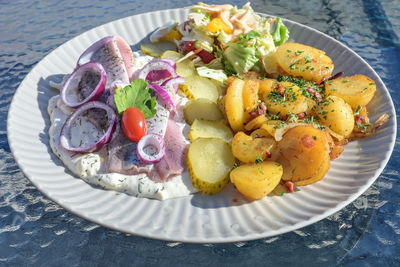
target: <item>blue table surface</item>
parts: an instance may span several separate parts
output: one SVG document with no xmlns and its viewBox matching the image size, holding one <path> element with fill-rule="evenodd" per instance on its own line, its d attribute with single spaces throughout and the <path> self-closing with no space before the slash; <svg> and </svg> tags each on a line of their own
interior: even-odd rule
<svg viewBox="0 0 400 267">
<path fill-rule="evenodd" d="M 81 33 L 94 27 L 116 19 L 154 10 L 184 7 L 191 5 L 196 1 L 178 0 L 159 1 L 151 0 L 143 1 L 123 0 L 119 1 L 87 0 L 71 1 L 49 0 L 34 1 L 24 0 L 0 1 L 0 223 L 0 265 L 20 266 L 24 265 L 67 266 L 88 265 L 180 266 L 192 265 L 201 266 L 215 265 L 220 266 L 280 266 L 284 264 L 299 266 L 400 266 L 400 191 L 399 170 L 400 151 L 398 138 L 390 161 L 376 182 L 362 196 L 342 210 L 315 224 L 283 235 L 253 241 L 222 244 L 187 244 L 154 240 L 129 235 L 108 229 L 87 221 L 67 211 L 42 195 L 22 173 L 11 154 L 7 139 L 6 123 L 8 110 L 14 93 L 23 79 L 39 61 L 55 48 Z M 343 42 L 366 60 L 381 77 L 389 90 L 396 107 L 400 105 L 400 45 L 399 41 L 400 27 L 400 0 L 365 1 L 357 0 L 268 0 L 257 0 L 252 2 L 252 7 L 257 11 L 290 19 L 317 29 Z M 241 7 L 246 1 L 231 1 Z"/>
</svg>

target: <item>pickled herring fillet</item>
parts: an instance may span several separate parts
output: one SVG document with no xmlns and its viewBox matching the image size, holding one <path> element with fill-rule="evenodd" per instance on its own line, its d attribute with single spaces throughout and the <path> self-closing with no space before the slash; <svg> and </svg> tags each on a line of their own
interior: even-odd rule
<svg viewBox="0 0 400 267">
<path fill-rule="evenodd" d="M 103 66 L 107 74 L 106 90 L 112 89 L 115 82 L 117 81 L 122 84 L 129 84 L 132 78 L 132 69 L 134 60 L 132 51 L 130 47 L 122 37 L 116 36 L 109 36 L 103 38 L 95 43 L 83 53 L 78 61 L 78 66 L 90 62 L 98 62 Z"/>
<path fill-rule="evenodd" d="M 188 146 L 185 138 L 182 133 L 182 130 L 178 124 L 173 120 L 169 119 L 165 136 L 165 155 L 162 160 L 154 165 L 155 169 L 158 173 L 160 180 L 164 181 L 171 176 L 181 174 L 185 170 L 186 166 L 186 158 Z"/>
</svg>

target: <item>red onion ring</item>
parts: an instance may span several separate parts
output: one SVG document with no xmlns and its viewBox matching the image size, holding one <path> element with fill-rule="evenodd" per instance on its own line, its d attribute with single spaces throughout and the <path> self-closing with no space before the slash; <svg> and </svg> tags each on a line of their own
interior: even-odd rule
<svg viewBox="0 0 400 267">
<path fill-rule="evenodd" d="M 157 84 L 153 83 L 149 84 L 149 85 L 162 99 L 167 105 L 169 108 L 175 111 L 176 111 L 176 107 L 170 96 L 166 90 L 164 88 Z"/>
<path fill-rule="evenodd" d="M 158 59 L 156 60 L 160 60 L 165 62 L 171 65 L 174 69 L 175 71 L 176 69 L 176 64 L 175 60 L 174 60 L 170 58 L 161 58 L 163 59 Z"/>
<path fill-rule="evenodd" d="M 165 153 L 165 142 L 162 136 L 158 135 L 159 134 L 149 133 L 151 134 L 147 134 L 140 139 L 137 145 L 137 154 L 141 161 L 148 164 L 155 163 L 159 161 L 164 157 Z M 149 152 L 154 149 L 155 150 L 153 154 L 149 153 Z"/>
<path fill-rule="evenodd" d="M 112 40 L 115 37 L 113 36 L 107 36 L 97 41 L 90 46 L 82 53 L 77 62 L 77 67 L 81 66 L 82 65 L 91 61 L 91 58 L 96 51 L 105 44 Z"/>
<path fill-rule="evenodd" d="M 76 68 L 74 72 L 70 75 L 63 85 L 61 92 L 61 97 L 62 101 L 65 105 L 69 107 L 76 108 L 90 101 L 95 100 L 101 96 L 105 88 L 107 77 L 106 73 L 102 65 L 98 63 L 90 62 Z M 94 88 L 89 88 L 93 90 L 87 97 L 79 102 L 75 102 L 71 99 L 71 95 L 75 93 L 71 91 L 77 91 L 80 83 L 85 76 L 84 76 L 87 72 L 91 72 L 100 76 L 98 83 L 96 84 Z"/>
<path fill-rule="evenodd" d="M 184 77 L 178 76 L 177 77 L 171 78 L 165 81 L 161 84 L 162 87 L 167 88 L 170 86 L 174 86 L 173 87 L 176 91 L 177 92 L 179 88 L 179 84 L 181 84 L 185 83 L 185 81 Z"/>
<path fill-rule="evenodd" d="M 165 70 L 169 72 L 170 76 L 175 77 L 177 77 L 178 76 L 173 66 L 172 66 L 168 63 L 165 61 L 157 59 L 157 60 L 152 61 L 145 65 L 139 73 L 137 79 L 142 79 L 146 80 L 150 72 L 153 71 Z M 148 81 L 152 82 L 156 82 L 159 80 L 148 80 Z"/>
<path fill-rule="evenodd" d="M 117 122 L 117 115 L 113 109 L 105 103 L 98 101 L 92 101 L 83 105 L 74 111 L 67 119 L 62 127 L 60 134 L 60 145 L 65 149 L 72 152 L 81 153 L 85 153 L 97 151 L 110 141 L 112 135 L 115 130 Z M 76 121 L 81 114 L 88 110 L 94 108 L 98 108 L 103 109 L 107 112 L 108 120 L 109 124 L 107 130 L 103 136 L 96 142 L 85 147 L 71 147 L 69 140 L 70 132 L 72 124 Z"/>
</svg>

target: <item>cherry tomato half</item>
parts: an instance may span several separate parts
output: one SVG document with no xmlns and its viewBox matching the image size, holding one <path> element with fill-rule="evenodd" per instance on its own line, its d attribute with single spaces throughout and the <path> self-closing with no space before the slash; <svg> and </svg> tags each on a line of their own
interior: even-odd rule
<svg viewBox="0 0 400 267">
<path fill-rule="evenodd" d="M 141 138 L 143 136 L 147 133 L 147 127 L 145 118 L 143 114 L 138 108 L 134 107 L 130 107 L 124 111 L 122 118 L 122 127 L 126 137 L 133 142 L 138 142 Z"/>
</svg>

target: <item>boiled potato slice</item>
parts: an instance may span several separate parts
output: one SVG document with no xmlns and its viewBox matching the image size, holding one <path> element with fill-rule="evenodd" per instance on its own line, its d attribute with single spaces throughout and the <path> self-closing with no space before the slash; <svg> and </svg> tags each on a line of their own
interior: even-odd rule
<svg viewBox="0 0 400 267">
<path fill-rule="evenodd" d="M 177 52 L 168 50 L 161 54 L 160 58 L 170 58 L 174 60 L 179 62 L 176 63 L 176 71 L 179 76 L 186 77 L 191 76 L 195 74 L 197 74 L 194 64 L 190 59 L 186 59 L 182 61 L 178 61 L 183 57 L 183 55 Z"/>
<path fill-rule="evenodd" d="M 273 151 L 275 147 L 275 142 L 273 138 L 269 137 L 264 137 L 258 138 L 247 135 L 242 131 L 236 133 L 232 141 L 232 152 L 235 157 L 241 161 L 245 163 L 253 163 L 257 161 L 266 159 L 267 153 Z"/>
<path fill-rule="evenodd" d="M 297 43 L 292 43 L 288 42 L 279 46 L 276 52 L 277 61 L 280 68 L 287 74 L 291 75 L 295 77 L 300 77 L 306 80 L 310 81 L 312 80 L 318 83 L 322 82 L 323 80 L 331 75 L 334 67 L 334 65 L 329 57 L 325 55 L 325 52 L 315 48 L 305 45 Z"/>
<path fill-rule="evenodd" d="M 230 145 L 221 139 L 217 138 L 198 138 L 190 144 L 187 157 L 187 164 L 191 179 L 194 187 L 200 191 L 203 194 L 209 195 L 217 193 L 223 189 L 229 181 L 229 174 L 235 163 L 235 159 L 232 154 Z"/>
<path fill-rule="evenodd" d="M 174 43 L 167 41 L 161 41 L 163 42 L 151 43 L 146 43 L 141 45 L 141 50 L 143 53 L 153 57 L 159 57 L 166 51 L 173 51 L 177 49 L 176 45 Z"/>
<path fill-rule="evenodd" d="M 234 132 L 241 130 L 244 126 L 244 120 L 245 114 L 244 116 L 243 91 L 244 81 L 238 78 L 229 79 L 230 81 L 227 88 L 227 92 L 224 98 L 224 102 L 225 110 L 229 123 Z"/>
<path fill-rule="evenodd" d="M 341 98 L 347 102 L 354 110 L 359 106 L 366 106 L 370 102 L 374 95 L 376 91 L 376 85 L 374 81 L 366 76 L 362 75 L 355 75 L 351 76 L 338 78 L 328 81 L 325 85 L 325 90 L 326 95 L 330 95 L 337 96 Z"/>
<path fill-rule="evenodd" d="M 308 125 L 299 125 L 288 130 L 283 136 L 282 140 L 278 142 L 276 150 L 280 153 L 277 161 L 283 165 L 284 172 L 282 178 L 284 180 L 289 180 L 296 183 L 297 182 L 309 180 L 316 180 L 316 178 L 323 169 L 321 168 L 329 157 L 329 146 L 325 134 L 320 130 Z"/>
<path fill-rule="evenodd" d="M 272 91 L 267 97 L 263 99 L 267 107 L 268 111 L 274 114 L 278 114 L 280 118 L 286 119 L 287 116 L 291 113 L 296 114 L 308 111 L 309 107 L 306 97 L 302 95 L 302 91 L 298 86 L 293 83 L 289 82 L 281 82 L 277 84 L 278 89 L 276 91 Z M 282 90 L 285 92 L 283 96 L 278 92 Z"/>
<path fill-rule="evenodd" d="M 319 104 L 316 108 L 316 113 L 321 123 L 340 135 L 347 137 L 352 133 L 354 126 L 354 117 L 352 109 L 350 105 L 345 102 L 342 98 L 335 96 L 329 96 L 325 101 Z"/>
<path fill-rule="evenodd" d="M 244 118 L 244 122 L 245 122 L 249 121 L 251 117 L 250 113 L 254 110 L 256 110 L 258 105 L 258 92 L 259 84 L 258 80 L 252 79 L 250 79 L 245 81 L 242 91 L 243 97 L 243 103 L 245 111 Z"/>
<path fill-rule="evenodd" d="M 185 77 L 185 82 L 184 84 L 180 86 L 180 88 L 186 95 L 189 99 L 193 99 L 204 98 L 208 99 L 213 102 L 217 103 L 217 102 L 219 95 L 219 91 L 215 84 L 209 79 L 204 77 L 202 77 L 196 74 L 193 75 Z"/>
<path fill-rule="evenodd" d="M 230 127 L 225 124 L 221 121 L 211 121 L 195 119 L 189 130 L 189 140 L 192 142 L 198 138 L 202 137 L 203 138 L 218 138 L 222 139 L 226 142 L 229 143 L 232 141 L 233 135 L 231 130 Z"/>
<path fill-rule="evenodd" d="M 247 198 L 251 200 L 256 200 L 260 199 L 264 197 L 268 194 L 279 184 L 283 171 L 282 166 L 278 163 L 270 161 L 266 161 L 256 164 L 248 164 L 242 165 L 238 167 L 231 171 L 230 175 L 230 179 L 237 189 L 242 194 Z"/>
<path fill-rule="evenodd" d="M 214 121 L 222 120 L 223 119 L 223 115 L 218 106 L 216 103 L 208 99 L 203 98 L 199 98 L 197 99 L 188 101 L 185 106 L 183 111 L 185 120 L 188 124 L 192 124 L 195 119 L 200 119 Z"/>
</svg>

